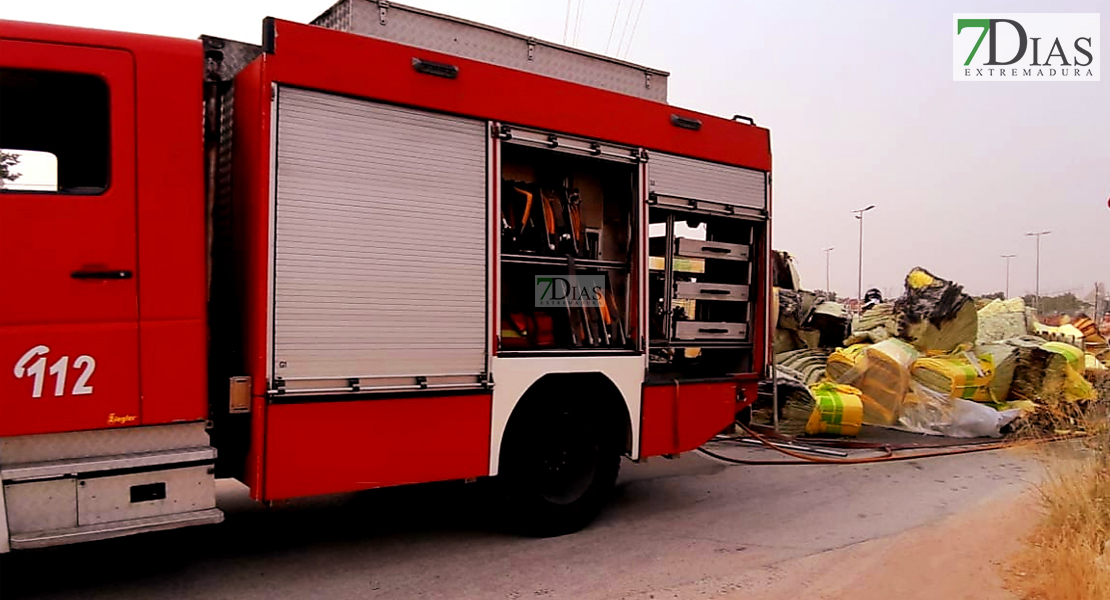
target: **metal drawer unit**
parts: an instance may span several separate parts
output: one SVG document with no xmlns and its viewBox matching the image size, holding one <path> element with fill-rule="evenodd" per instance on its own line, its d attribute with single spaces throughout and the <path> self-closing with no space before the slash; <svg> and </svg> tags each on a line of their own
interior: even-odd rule
<svg viewBox="0 0 1110 600">
<path fill-rule="evenodd" d="M 677 282 L 675 292 L 675 299 L 739 301 L 747 301 L 749 297 L 749 285 L 684 282 Z"/>
<path fill-rule="evenodd" d="M 730 260 L 745 261 L 749 260 L 749 246 L 745 245 L 699 240 L 688 238 L 678 238 L 676 242 L 676 254 L 681 257 L 694 258 L 716 258 Z"/>
<path fill-rule="evenodd" d="M 681 340 L 709 340 L 730 341 L 747 339 L 747 323 L 691 321 L 675 321 L 675 338 Z"/>
</svg>

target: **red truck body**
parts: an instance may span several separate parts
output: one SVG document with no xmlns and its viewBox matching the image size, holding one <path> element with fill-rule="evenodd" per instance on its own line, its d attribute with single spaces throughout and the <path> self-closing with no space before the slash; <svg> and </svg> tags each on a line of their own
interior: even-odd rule
<svg viewBox="0 0 1110 600">
<path fill-rule="evenodd" d="M 110 186 L 98 195 L 52 195 L 6 190 L 0 210 L 0 357 L 8 376 L 0 379 L 0 436 L 9 436 L 201 420 L 206 419 L 206 281 L 204 189 L 201 121 L 197 111 L 202 102 L 201 72 L 203 53 L 200 42 L 5 21 L 0 24 L 0 53 L 5 68 L 88 73 L 110 82 Z M 39 401 L 28 402 L 27 378 L 12 378 L 10 367 L 36 345 L 50 348 L 43 356 L 51 364 L 61 357 L 91 356 L 96 362 L 84 367 L 95 394 L 72 394 L 82 371 L 71 361 L 69 382 L 54 394 L 55 381 L 48 381 Z M 81 271 L 128 271 L 132 276 L 115 280 L 74 278 L 73 273 Z"/>
<path fill-rule="evenodd" d="M 636 460 L 692 450 L 730 424 L 737 412 L 755 400 L 767 353 L 770 143 L 768 130 L 627 94 L 348 32 L 267 19 L 263 45 L 238 73 L 216 79 L 222 46 L 178 39 L 0 21 L 0 62 L 5 87 L 32 98 L 49 96 L 50 73 L 96 77 L 88 94 L 104 96 L 104 137 L 106 181 L 98 188 L 64 185 L 82 148 L 49 139 L 36 147 L 34 130 L 6 114 L 0 148 L 57 153 L 59 190 L 47 193 L 10 187 L 0 192 L 0 457 L 5 487 L 0 502 L 0 549 L 34 547 L 214 521 L 214 497 L 192 500 L 188 519 L 157 503 L 175 499 L 175 484 L 164 472 L 202 468 L 190 482 L 208 490 L 213 465 L 250 485 L 252 497 L 265 501 L 402 484 L 497 475 L 519 462 L 512 454 L 526 418 L 549 389 L 598 398 L 595 408 L 576 408 L 624 454 Z M 484 157 L 483 282 L 482 371 L 473 382 L 439 372 L 423 375 L 419 363 L 387 385 L 375 384 L 375 361 L 364 362 L 365 372 L 335 372 L 335 376 L 283 377 L 275 337 L 283 337 L 283 263 L 281 240 L 290 226 L 277 185 L 301 164 L 278 145 L 281 107 L 317 99 L 348 110 L 405 111 L 410 119 L 476 124 L 475 155 Z M 635 181 L 629 201 L 630 252 L 626 268 L 627 342 L 618 348 L 528 354 L 506 350 L 505 273 L 512 260 L 498 233 L 508 161 L 531 130 L 548 133 L 552 152 L 584 140 L 597 156 L 604 144 L 632 154 L 612 159 Z M 718 371 L 680 374 L 652 366 L 654 301 L 648 298 L 660 270 L 648 265 L 659 225 L 676 221 L 698 224 L 703 217 L 724 232 L 739 217 L 746 245 L 718 243 L 725 253 L 741 247 L 748 279 L 743 299 L 749 325 L 740 338 L 720 341 L 739 357 Z M 736 208 L 716 197 L 680 197 L 669 205 L 652 169 L 656 154 L 678 165 L 697 162 L 726 184 L 748 176 L 761 207 Z M 109 482 L 119 478 L 118 497 L 131 499 L 127 509 L 108 514 L 82 498 L 57 506 L 61 520 L 28 508 L 36 495 L 85 485 L 86 470 Z M 659 354 L 680 361 L 704 355 L 698 341 Z M 454 76 L 431 76 L 417 64 L 450 65 Z M 221 458 L 198 436 L 206 426 Z"/>
</svg>

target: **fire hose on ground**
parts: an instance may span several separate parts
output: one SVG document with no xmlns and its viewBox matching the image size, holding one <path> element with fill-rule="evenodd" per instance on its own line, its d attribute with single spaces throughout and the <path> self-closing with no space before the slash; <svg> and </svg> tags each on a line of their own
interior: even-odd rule
<svg viewBox="0 0 1110 600">
<path fill-rule="evenodd" d="M 1055 441 L 1080 439 L 1088 436 L 1058 436 L 1034 440 L 981 442 L 968 446 L 921 445 L 903 446 L 888 444 L 872 444 L 857 442 L 846 442 L 845 447 L 880 451 L 881 455 L 852 458 L 833 458 L 807 455 L 771 441 L 753 429 L 741 423 L 736 424 L 767 448 L 791 457 L 797 460 L 752 460 L 729 457 L 711 451 L 702 446 L 696 450 L 717 460 L 731 464 L 750 466 L 825 465 L 848 465 L 903 461 L 959 455 L 1027 446 Z M 906 454 L 895 454 L 901 451 L 942 447 L 948 449 Z"/>
</svg>

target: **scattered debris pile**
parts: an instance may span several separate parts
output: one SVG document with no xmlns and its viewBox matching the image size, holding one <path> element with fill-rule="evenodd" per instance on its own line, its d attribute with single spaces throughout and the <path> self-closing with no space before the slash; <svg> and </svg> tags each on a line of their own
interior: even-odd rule
<svg viewBox="0 0 1110 600">
<path fill-rule="evenodd" d="M 781 417 L 811 435 L 856 435 L 862 423 L 921 433 L 954 437 L 997 437 L 1013 431 L 1058 434 L 1080 428 L 1086 406 L 1099 399 L 1110 400 L 1110 345 L 1091 318 L 1062 319 L 1056 327 L 1042 324 L 1020 298 L 976 302 L 959 285 L 917 267 L 906 276 L 904 294 L 893 301 L 884 301 L 877 290 L 869 291 L 858 315 L 851 319 L 846 308 L 823 293 L 800 290 L 787 254 L 782 269 L 791 276 L 775 280 L 794 289 L 776 289 L 779 310 L 775 343 Z"/>
</svg>

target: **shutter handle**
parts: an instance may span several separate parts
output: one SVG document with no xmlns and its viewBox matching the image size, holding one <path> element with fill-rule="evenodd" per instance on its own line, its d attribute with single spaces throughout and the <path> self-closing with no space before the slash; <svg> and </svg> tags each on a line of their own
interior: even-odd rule
<svg viewBox="0 0 1110 600">
<path fill-rule="evenodd" d="M 454 65 L 429 61 L 414 57 L 412 63 L 414 70 L 421 73 L 449 79 L 456 79 L 460 69 Z"/>
<path fill-rule="evenodd" d="M 89 280 L 97 279 L 102 280 L 120 280 L 131 279 L 133 275 L 132 271 L 128 270 L 79 270 L 71 273 L 71 278 Z"/>
</svg>

